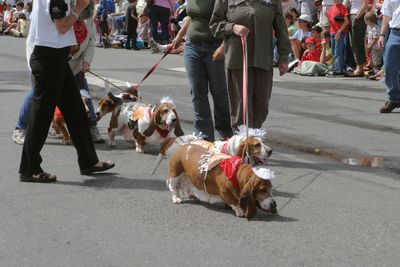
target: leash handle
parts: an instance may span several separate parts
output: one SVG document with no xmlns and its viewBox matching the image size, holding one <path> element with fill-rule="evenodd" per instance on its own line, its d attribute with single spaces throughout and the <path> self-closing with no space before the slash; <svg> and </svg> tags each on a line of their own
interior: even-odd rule
<svg viewBox="0 0 400 267">
<path fill-rule="evenodd" d="M 152 73 L 157 67 L 164 58 L 173 50 L 172 44 L 165 52 L 163 56 L 156 62 L 146 74 L 142 80 L 135 86 L 134 86 L 130 92 L 131 94 L 135 94 L 134 93 L 140 86 Z"/>
</svg>

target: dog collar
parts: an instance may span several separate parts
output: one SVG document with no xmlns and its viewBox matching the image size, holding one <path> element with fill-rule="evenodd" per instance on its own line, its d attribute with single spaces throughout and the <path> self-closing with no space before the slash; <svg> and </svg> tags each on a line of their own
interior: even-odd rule
<svg viewBox="0 0 400 267">
<path fill-rule="evenodd" d="M 220 162 L 220 166 L 228 180 L 230 181 L 235 189 L 239 190 L 239 185 L 236 174 L 240 167 L 244 162 L 242 158 L 238 156 L 233 156 L 233 157 L 225 159 Z"/>
</svg>

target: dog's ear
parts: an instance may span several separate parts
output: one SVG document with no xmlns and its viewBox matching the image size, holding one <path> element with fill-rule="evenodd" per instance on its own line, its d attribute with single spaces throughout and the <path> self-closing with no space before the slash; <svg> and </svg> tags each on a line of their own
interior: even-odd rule
<svg viewBox="0 0 400 267">
<path fill-rule="evenodd" d="M 122 102 L 122 99 L 119 98 L 115 96 L 114 96 L 110 91 L 107 95 L 111 98 L 113 102 L 117 104 Z"/>
<path fill-rule="evenodd" d="M 249 181 L 246 183 L 241 192 L 239 200 L 239 205 L 241 209 L 245 211 L 245 216 L 247 219 L 251 219 L 255 216 L 257 211 L 256 202 L 254 198 L 253 186 L 250 178 Z"/>
<path fill-rule="evenodd" d="M 121 110 L 120 106 L 119 108 L 113 110 L 111 117 L 109 126 L 111 127 L 109 128 L 118 128 L 118 118 Z"/>
<path fill-rule="evenodd" d="M 150 119 L 149 124 L 147 129 L 143 131 L 143 135 L 147 137 L 151 136 L 154 132 L 157 124 L 156 120 L 156 116 L 157 118 L 159 111 L 158 113 L 159 108 L 157 107 L 154 111 L 153 115 Z"/>
<path fill-rule="evenodd" d="M 182 129 L 178 115 L 175 109 L 173 109 L 173 111 L 175 114 L 177 120 L 176 123 L 174 127 L 174 132 L 175 136 L 180 137 L 178 136 L 183 136 L 184 134 L 184 133 Z"/>
</svg>

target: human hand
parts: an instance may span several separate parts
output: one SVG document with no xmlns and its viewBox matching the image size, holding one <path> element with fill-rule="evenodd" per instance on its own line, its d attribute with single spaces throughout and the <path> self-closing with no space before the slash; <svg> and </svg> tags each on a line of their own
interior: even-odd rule
<svg viewBox="0 0 400 267">
<path fill-rule="evenodd" d="M 78 13 L 80 13 L 89 5 L 90 1 L 91 0 L 77 0 L 76 2 L 75 11 Z"/>
<path fill-rule="evenodd" d="M 380 35 L 378 41 L 378 46 L 383 49 L 384 47 L 384 36 Z"/>
<path fill-rule="evenodd" d="M 280 76 L 282 76 L 288 72 L 288 64 L 286 63 L 279 63 L 279 72 Z"/>
<path fill-rule="evenodd" d="M 90 69 L 90 64 L 89 63 L 84 61 L 82 65 L 82 72 L 85 73 L 89 71 Z"/>
<path fill-rule="evenodd" d="M 171 44 L 174 49 L 178 48 L 182 40 L 182 38 L 178 33 L 174 39 L 173 39 Z"/>
<path fill-rule="evenodd" d="M 214 61 L 223 60 L 224 58 L 224 46 L 222 45 L 218 47 L 215 51 L 212 57 L 213 62 Z"/>
<path fill-rule="evenodd" d="M 234 23 L 233 30 L 234 34 L 241 37 L 248 36 L 246 35 L 250 32 L 249 30 L 246 26 L 235 24 Z"/>
<path fill-rule="evenodd" d="M 341 37 L 341 33 L 339 32 L 338 31 L 335 35 L 335 38 L 336 42 L 340 42 L 339 41 Z"/>
</svg>

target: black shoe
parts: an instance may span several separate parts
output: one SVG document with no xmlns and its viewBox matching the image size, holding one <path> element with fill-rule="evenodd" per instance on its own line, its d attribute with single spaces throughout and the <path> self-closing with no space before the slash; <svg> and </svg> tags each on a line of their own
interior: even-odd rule
<svg viewBox="0 0 400 267">
<path fill-rule="evenodd" d="M 396 103 L 388 101 L 386 102 L 385 102 L 384 106 L 380 109 L 380 113 L 388 113 L 392 112 L 395 108 L 400 108 L 400 103 Z"/>
<path fill-rule="evenodd" d="M 329 73 L 328 71 L 328 75 L 335 76 L 342 76 L 345 74 L 343 73 L 334 71 L 330 71 Z"/>
<path fill-rule="evenodd" d="M 115 165 L 114 163 L 104 162 L 102 162 L 102 166 L 98 167 L 97 166 L 93 166 L 88 168 L 81 169 L 80 171 L 81 175 L 89 175 L 98 172 L 102 172 L 110 169 L 114 167 Z"/>
<path fill-rule="evenodd" d="M 137 51 L 141 49 L 136 46 L 133 46 L 133 50 L 136 50 Z"/>
</svg>

